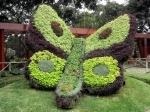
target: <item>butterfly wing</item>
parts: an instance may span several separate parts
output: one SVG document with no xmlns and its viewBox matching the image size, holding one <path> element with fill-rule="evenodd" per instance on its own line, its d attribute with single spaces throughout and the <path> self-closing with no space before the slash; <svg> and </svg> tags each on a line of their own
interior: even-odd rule
<svg viewBox="0 0 150 112">
<path fill-rule="evenodd" d="M 81 94 L 82 86 L 82 59 L 83 59 L 85 43 L 85 39 L 79 38 L 81 39 L 75 38 L 73 38 L 73 35 L 65 24 L 58 16 L 54 10 L 50 7 L 44 4 L 43 4 L 38 7 L 38 8 L 31 19 L 29 30 L 27 34 L 26 41 L 26 43 L 29 49 L 34 53 L 29 62 L 27 63 L 26 68 L 27 73 L 26 77 L 29 79 L 31 86 L 32 86 L 38 89 L 45 89 L 55 88 L 57 85 L 56 92 L 56 103 L 58 107 L 65 108 L 73 108 L 77 103 L 80 98 Z"/>
<path fill-rule="evenodd" d="M 125 62 L 132 53 L 133 51 L 134 34 L 136 29 L 135 17 L 133 15 L 129 15 L 125 14 L 125 15 L 119 17 L 113 21 L 110 22 L 106 24 L 102 27 L 100 28 L 93 34 L 87 38 L 86 45 L 86 54 L 85 58 L 87 59 L 95 57 L 107 56 L 111 56 L 117 60 L 122 63 Z"/>
<path fill-rule="evenodd" d="M 66 60 L 69 55 L 71 51 L 73 41 L 74 37 L 68 27 L 62 19 L 58 17 L 57 13 L 49 6 L 45 4 L 40 4 L 35 10 L 33 15 L 30 20 L 30 22 L 27 34 L 25 39 L 26 45 L 33 53 L 33 55 L 30 59 L 26 64 L 25 69 L 25 74 L 26 78 L 30 80 L 31 87 L 32 86 L 36 88 L 51 88 L 56 87 L 57 84 L 63 72 L 64 67 Z"/>
<path fill-rule="evenodd" d="M 113 21 L 110 22 L 106 24 L 102 27 L 100 28 L 86 40 L 86 49 L 85 53 L 86 53 L 85 57 L 85 61 L 83 65 L 84 71 L 84 80 L 86 91 L 87 89 L 89 93 L 99 95 L 108 95 L 114 93 L 120 89 L 124 82 L 122 65 L 128 58 L 132 54 L 133 50 L 134 40 L 134 34 L 136 30 L 136 26 L 135 17 L 132 15 L 125 14 L 125 15 L 119 17 Z"/>
<path fill-rule="evenodd" d="M 74 36 L 68 28 L 68 27 L 62 19 L 58 17 L 57 13 L 49 6 L 44 4 L 40 5 L 39 6 L 34 13 L 31 19 L 30 18 L 30 23 L 26 38 L 26 44 L 27 46 L 33 53 L 39 51 L 43 50 L 47 50 L 64 59 L 66 59 L 70 53 Z"/>
</svg>

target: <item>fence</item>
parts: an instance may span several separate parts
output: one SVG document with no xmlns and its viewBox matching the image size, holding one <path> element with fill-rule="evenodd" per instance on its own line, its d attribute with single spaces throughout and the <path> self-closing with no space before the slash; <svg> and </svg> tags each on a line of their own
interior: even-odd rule
<svg viewBox="0 0 150 112">
<path fill-rule="evenodd" d="M 22 63 L 25 64 L 27 62 L 25 61 L 22 61 L 18 62 L 0 62 L 0 64 L 6 63 L 5 64 L 7 65 L 0 71 L 0 73 L 6 69 L 7 67 L 10 72 L 12 69 L 12 64 L 18 64 Z"/>
<path fill-rule="evenodd" d="M 135 67 L 133 66 L 137 67 L 141 68 L 145 68 L 145 72 L 148 73 L 150 72 L 149 67 L 150 69 L 150 57 L 146 57 L 148 58 L 137 58 L 131 59 L 126 62 L 130 65 L 132 65 L 128 67 Z M 137 68 L 137 69 L 138 69 L 139 68 Z"/>
</svg>

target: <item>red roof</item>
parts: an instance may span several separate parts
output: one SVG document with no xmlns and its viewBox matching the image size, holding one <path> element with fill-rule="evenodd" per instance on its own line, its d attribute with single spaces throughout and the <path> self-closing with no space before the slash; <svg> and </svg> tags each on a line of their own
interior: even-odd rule
<svg viewBox="0 0 150 112">
<path fill-rule="evenodd" d="M 26 33 L 26 32 L 28 29 L 28 25 L 24 24 L 20 24 L 10 23 L 0 23 L 0 29 L 4 29 L 5 33 L 9 34 L 8 33 L 14 34 L 12 33 L 18 34 L 22 34 Z M 95 29 L 80 28 L 70 28 L 71 32 L 75 35 L 81 36 L 84 35 L 89 35 L 96 31 Z"/>
</svg>

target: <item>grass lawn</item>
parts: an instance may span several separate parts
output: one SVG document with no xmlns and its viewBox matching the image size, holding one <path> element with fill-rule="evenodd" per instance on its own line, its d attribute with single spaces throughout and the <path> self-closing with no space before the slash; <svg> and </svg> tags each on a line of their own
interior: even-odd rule
<svg viewBox="0 0 150 112">
<path fill-rule="evenodd" d="M 125 73 L 126 86 L 122 87 L 121 89 L 117 94 L 109 96 L 97 97 L 95 97 L 84 94 L 83 95 L 80 101 L 77 106 L 73 109 L 69 110 L 58 109 L 55 103 L 55 98 L 54 91 L 46 91 L 36 90 L 29 87 L 28 82 L 24 77 L 20 78 L 21 79 L 17 81 L 6 86 L 2 88 L 0 88 L 0 112 L 145 112 L 150 111 L 150 82 L 150 74 L 143 74 Z M 133 77 L 130 76 L 135 76 Z"/>
</svg>

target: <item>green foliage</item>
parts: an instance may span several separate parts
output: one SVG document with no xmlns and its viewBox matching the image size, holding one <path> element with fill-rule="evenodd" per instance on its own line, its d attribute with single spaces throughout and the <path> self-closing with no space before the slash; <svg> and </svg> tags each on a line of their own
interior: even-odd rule
<svg viewBox="0 0 150 112">
<path fill-rule="evenodd" d="M 13 75 L 20 75 L 21 72 L 20 72 L 19 68 L 14 68 L 9 72 Z"/>
<path fill-rule="evenodd" d="M 37 28 L 42 34 L 45 38 L 45 39 L 51 43 L 55 46 L 60 48 L 66 52 L 68 55 L 71 51 L 70 50 L 72 46 L 73 37 L 74 37 L 68 28 L 68 26 L 66 26 L 65 22 L 60 18 L 59 18 L 57 14 L 50 6 L 46 5 L 43 4 L 42 6 L 41 4 L 37 10 L 34 15 L 34 19 L 35 25 Z M 54 21 L 60 24 L 60 28 L 61 27 L 63 31 L 63 35 L 58 38 L 58 37 L 55 33 L 51 27 L 52 21 Z M 67 42 L 67 46 L 66 44 Z"/>
<path fill-rule="evenodd" d="M 135 73 L 137 74 L 133 73 L 126 72 L 125 75 L 131 77 L 135 79 L 137 79 L 146 83 L 150 85 L 150 74 L 149 73 L 145 74 Z"/>
<path fill-rule="evenodd" d="M 9 57 L 15 56 L 16 53 L 15 50 L 11 49 L 12 48 L 8 48 L 6 49 L 5 50 L 6 56 Z"/>
<path fill-rule="evenodd" d="M 67 110 L 56 107 L 56 105 L 54 101 L 55 100 L 55 96 L 53 91 L 43 91 L 30 89 L 28 85 L 28 81 L 23 78 L 20 80 L 11 84 L 11 85 L 0 88 L 0 108 L 1 112 L 21 112 L 19 111 L 28 112 L 56 112 L 99 112 L 99 110 L 102 110 L 102 112 L 111 112 L 109 111 L 116 112 L 147 112 L 150 108 L 150 85 L 147 84 L 143 82 L 129 77 L 125 75 L 126 80 L 126 84 L 118 93 L 108 97 L 104 96 L 99 97 L 95 97 L 85 94 L 84 93 L 80 103 L 75 108 Z M 146 76 L 150 76 L 150 74 L 140 74 L 141 77 Z M 137 73 L 132 73 L 132 75 L 137 75 Z M 18 78 L 13 78 L 16 79 Z M 1 84 L 1 79 L 0 82 Z"/>
<path fill-rule="evenodd" d="M 56 102 L 58 107 L 65 108 L 72 108 L 77 104 L 79 100 L 81 95 L 82 85 L 82 59 L 84 55 L 84 53 L 85 39 L 82 38 L 78 39 L 76 38 L 75 37 L 73 46 L 72 51 L 67 60 L 64 73 L 57 87 L 56 92 Z M 68 103 L 65 103 L 66 102 Z"/>
<path fill-rule="evenodd" d="M 81 65 L 83 54 L 84 56 L 84 50 L 83 46 L 85 45 L 84 42 L 85 40 L 81 38 L 79 39 L 75 38 L 74 40 L 74 44 L 72 50 L 72 51 L 67 60 L 64 73 L 60 81 L 56 91 L 59 95 L 73 95 L 81 90 L 82 80 L 81 82 L 82 72 L 82 63 Z"/>
<path fill-rule="evenodd" d="M 109 70 L 107 66 L 103 64 L 104 65 L 100 64 L 98 65 L 96 65 L 93 69 L 94 74 L 99 75 L 105 76 L 109 74 Z"/>
<path fill-rule="evenodd" d="M 112 20 L 117 17 L 126 13 L 126 6 L 123 4 L 118 4 L 117 2 L 113 1 L 111 2 L 107 2 L 107 3 L 106 5 L 98 4 L 98 8 L 97 6 L 95 11 L 96 17 L 96 21 L 95 19 L 96 23 L 96 27 L 99 28 L 108 22 Z M 100 14 L 99 14 L 100 12 L 104 12 Z"/>
<path fill-rule="evenodd" d="M 42 51 L 40 51 L 35 53 L 30 59 L 31 59 L 31 61 L 28 67 L 29 69 L 31 78 L 37 82 L 39 84 L 45 87 L 45 88 L 49 88 L 54 87 L 56 86 L 59 80 L 62 73 L 63 69 L 65 65 L 65 60 L 58 57 L 46 50 Z M 55 68 L 54 69 L 52 72 L 45 72 L 40 70 L 38 66 L 38 63 L 42 60 L 49 60 L 53 63 Z"/>
<path fill-rule="evenodd" d="M 72 108 L 75 106 L 81 95 L 82 83 L 82 74 L 84 69 L 84 77 L 83 79 L 86 86 L 93 89 L 103 87 L 113 83 L 117 78 L 120 74 L 120 70 L 118 66 L 118 61 L 112 58 L 111 56 L 101 57 L 86 60 L 83 64 L 83 70 L 82 65 L 84 53 L 84 49 L 88 53 L 93 50 L 99 49 L 99 48 L 104 50 L 110 47 L 114 44 L 120 43 L 124 41 L 128 35 L 130 27 L 129 19 L 128 15 L 124 15 L 113 21 L 108 23 L 101 28 L 92 35 L 86 40 L 86 49 L 85 46 L 84 39 L 79 39 L 75 38 L 73 42 L 73 36 L 66 25 L 65 25 L 64 21 L 59 18 L 57 14 L 52 8 L 47 5 L 40 5 L 35 13 L 33 17 L 33 24 L 46 40 L 54 46 L 64 51 L 69 55 L 67 62 L 66 61 L 58 57 L 46 50 L 37 52 L 30 58 L 31 62 L 29 64 L 28 69 L 29 67 L 30 78 L 32 82 L 40 85 L 46 88 L 53 88 L 58 84 L 56 91 L 56 102 L 58 105 L 58 107 L 67 108 Z M 64 68 L 65 65 L 65 70 Z"/>
<path fill-rule="evenodd" d="M 83 63 L 83 71 L 84 79 L 84 83 L 90 87 L 98 87 L 105 86 L 111 83 L 113 83 L 120 74 L 118 66 L 118 61 L 114 59 L 111 57 L 105 56 L 107 57 L 100 57 L 87 60 Z M 96 75 L 93 71 L 93 66 L 94 68 L 97 64 L 98 65 L 100 64 L 104 65 L 103 64 L 107 66 L 109 70 L 109 74 L 106 76 L 101 76 L 99 72 L 99 75 Z"/>
<path fill-rule="evenodd" d="M 0 73 L 0 77 L 8 77 L 13 75 L 8 71 L 3 71 L 1 72 Z"/>
<path fill-rule="evenodd" d="M 77 19 L 75 21 L 77 22 L 74 22 L 74 27 L 77 28 L 95 28 L 95 24 L 93 24 L 97 21 L 95 21 L 95 17 L 93 16 L 94 14 L 95 13 L 83 12 L 81 14 L 80 12 L 77 16 Z"/>
<path fill-rule="evenodd" d="M 49 60 L 41 60 L 40 62 L 39 60 L 38 66 L 41 71 L 46 72 L 52 72 L 54 70 L 54 66 L 52 62 Z"/>
<path fill-rule="evenodd" d="M 1 88 L 16 81 L 20 80 L 22 77 L 20 76 L 10 76 L 12 77 L 8 77 L 0 78 L 0 88 Z"/>
<path fill-rule="evenodd" d="M 13 57 L 15 58 L 11 60 L 15 62 L 21 61 L 25 61 L 27 59 L 25 57 L 21 58 L 20 58 L 16 56 Z"/>
<path fill-rule="evenodd" d="M 86 53 L 89 53 L 91 51 L 99 48 L 104 49 L 109 48 L 111 45 L 119 43 L 124 41 L 128 35 L 129 29 L 130 28 L 129 19 L 128 15 L 125 14 L 125 15 L 119 17 L 113 21 L 110 22 L 106 24 L 102 27 L 98 29 L 95 33 L 88 37 L 86 43 Z M 107 39 L 98 40 L 100 39 L 98 38 L 100 33 L 106 29 L 107 28 L 111 28 L 112 32 L 107 38 Z"/>
<path fill-rule="evenodd" d="M 150 1 L 148 0 L 129 0 L 127 6 L 126 6 L 128 13 L 131 13 L 135 15 L 137 20 L 136 19 L 137 25 L 137 33 L 149 33 L 149 30 L 148 30 L 150 26 L 150 12 L 149 7 Z M 147 26 L 149 27 L 146 27 Z"/>
<path fill-rule="evenodd" d="M 14 75 L 20 75 L 21 73 L 19 69 L 17 68 L 12 67 L 11 71 L 3 70 L 5 71 L 0 72 L 0 77 L 8 77 Z"/>
</svg>

